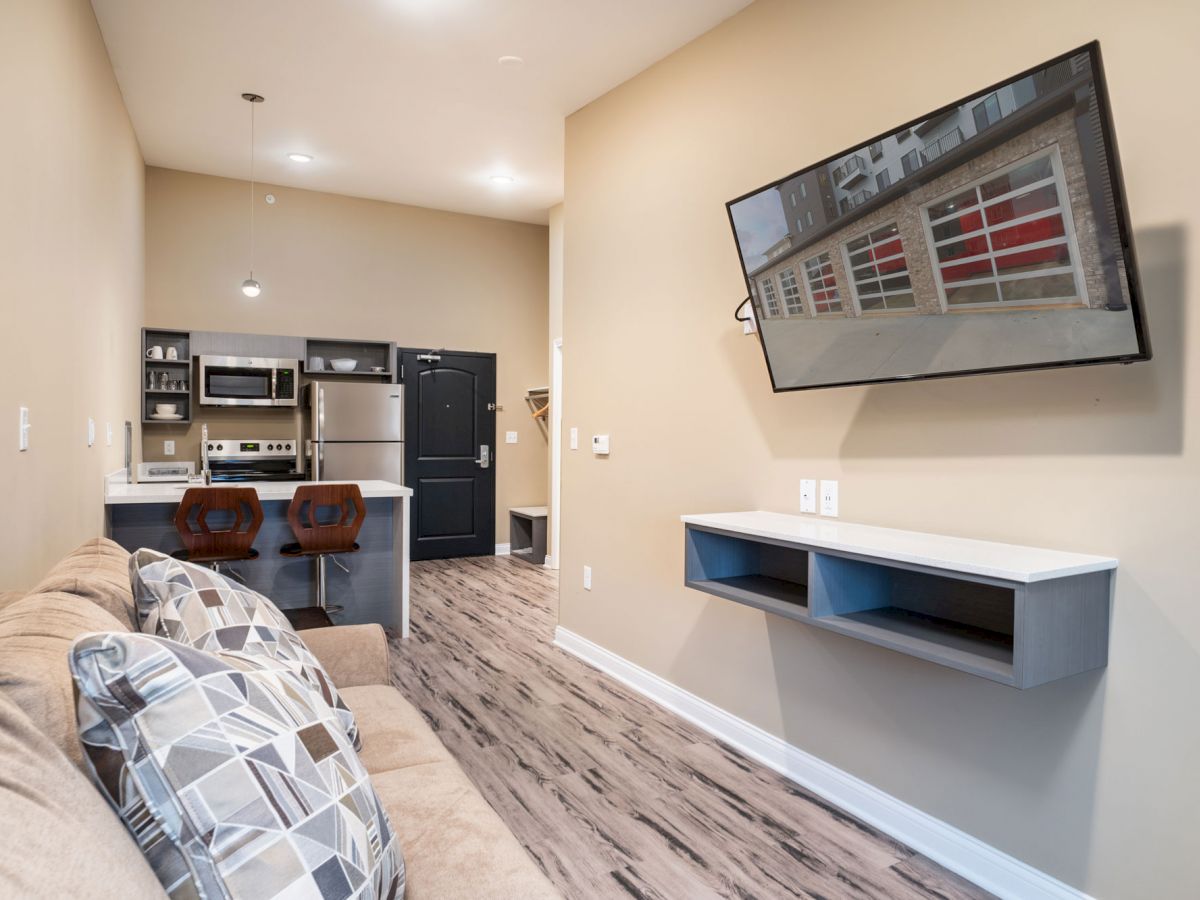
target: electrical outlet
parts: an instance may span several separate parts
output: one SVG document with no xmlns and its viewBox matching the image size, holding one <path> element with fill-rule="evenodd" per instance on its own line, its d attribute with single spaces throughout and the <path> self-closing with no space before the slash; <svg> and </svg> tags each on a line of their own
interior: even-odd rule
<svg viewBox="0 0 1200 900">
<path fill-rule="evenodd" d="M 505 440 L 507 444 L 518 444 L 518 431 L 506 431 L 505 436 Z"/>
<path fill-rule="evenodd" d="M 29 414 L 29 408 L 23 406 L 19 408 L 19 451 L 28 451 L 30 446 L 29 439 L 29 433 L 31 428 Z"/>
<path fill-rule="evenodd" d="M 594 435 L 592 439 L 592 449 L 594 454 L 607 456 L 610 452 L 610 436 L 606 434 L 604 435 Z"/>
<path fill-rule="evenodd" d="M 111 422 L 106 422 L 106 445 L 110 447 L 113 445 L 113 430 Z"/>
<path fill-rule="evenodd" d="M 583 568 L 583 586 L 585 590 L 592 590 L 592 571 L 591 567 L 585 565 Z"/>
<path fill-rule="evenodd" d="M 800 511 L 803 513 L 816 513 L 817 509 L 817 484 L 815 479 L 802 479 L 800 485 Z"/>
<path fill-rule="evenodd" d="M 163 446 L 163 451 L 165 456 L 175 456 L 175 440 L 165 440 Z"/>
<path fill-rule="evenodd" d="M 820 485 L 820 512 L 821 516 L 838 517 L 838 481 L 834 480 L 821 480 Z"/>
<path fill-rule="evenodd" d="M 569 431 L 569 450 L 578 450 L 579 442 L 579 431 L 577 427 L 572 427 Z"/>
</svg>

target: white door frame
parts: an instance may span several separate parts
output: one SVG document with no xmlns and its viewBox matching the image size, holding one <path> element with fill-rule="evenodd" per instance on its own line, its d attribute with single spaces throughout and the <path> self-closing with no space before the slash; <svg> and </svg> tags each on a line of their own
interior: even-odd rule
<svg viewBox="0 0 1200 900">
<path fill-rule="evenodd" d="M 559 569 L 560 551 L 561 517 L 562 405 L 563 359 L 563 342 L 561 337 L 553 340 L 551 365 L 550 410 L 551 496 L 549 554 L 546 563 L 548 567 L 555 570 Z"/>
</svg>

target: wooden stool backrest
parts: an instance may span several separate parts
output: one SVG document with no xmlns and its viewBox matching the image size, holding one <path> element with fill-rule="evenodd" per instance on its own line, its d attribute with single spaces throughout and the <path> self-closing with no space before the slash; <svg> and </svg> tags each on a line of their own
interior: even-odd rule
<svg viewBox="0 0 1200 900">
<path fill-rule="evenodd" d="M 297 488 L 288 509 L 288 520 L 297 541 L 304 553 L 325 553 L 354 552 L 356 540 L 365 520 L 366 512 L 360 489 L 357 484 L 322 483 L 301 485 Z M 339 511 L 337 521 L 322 524 L 318 519 L 318 511 L 324 507 L 336 507 Z"/>
<path fill-rule="evenodd" d="M 248 487 L 193 487 L 186 490 L 176 512 L 174 523 L 191 560 L 235 560 L 249 557 L 254 540 L 263 522 L 263 512 L 256 490 Z M 215 531 L 206 519 L 213 512 L 232 512 L 235 519 L 229 528 Z M 192 515 L 197 510 L 193 525 Z"/>
</svg>

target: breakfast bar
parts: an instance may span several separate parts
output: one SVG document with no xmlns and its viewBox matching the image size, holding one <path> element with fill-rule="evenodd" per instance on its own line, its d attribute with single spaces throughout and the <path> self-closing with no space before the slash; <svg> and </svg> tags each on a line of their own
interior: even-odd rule
<svg viewBox="0 0 1200 900">
<path fill-rule="evenodd" d="M 360 550 L 343 558 L 349 573 L 334 564 L 327 567 L 328 601 L 343 608 L 334 618 L 337 624 L 377 623 L 409 636 L 409 512 L 412 489 L 388 481 L 366 480 L 352 482 L 359 486 L 366 508 L 366 519 L 357 538 Z M 316 604 L 316 566 L 313 560 L 282 557 L 280 548 L 294 540 L 286 515 L 290 500 L 302 481 L 241 482 L 257 491 L 265 518 L 253 544 L 260 555 L 256 559 L 229 566 L 250 588 L 267 596 L 283 609 L 307 607 Z M 172 483 L 129 484 L 122 479 L 110 478 L 105 481 L 105 534 L 129 551 L 144 547 L 170 554 L 183 548 L 173 518 L 188 484 Z"/>
</svg>

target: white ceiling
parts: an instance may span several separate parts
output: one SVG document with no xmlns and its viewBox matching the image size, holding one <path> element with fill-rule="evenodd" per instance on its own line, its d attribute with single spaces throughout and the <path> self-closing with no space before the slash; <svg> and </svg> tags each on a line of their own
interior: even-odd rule
<svg viewBox="0 0 1200 900">
<path fill-rule="evenodd" d="M 256 178 L 278 184 L 522 221 L 546 222 L 546 210 L 561 200 L 563 189 L 563 118 L 748 5 L 749 0 L 93 0 L 93 5 L 147 164 L 236 178 L 247 178 L 249 163 L 249 107 L 239 96 L 248 90 L 267 99 L 257 107 Z M 502 55 L 522 56 L 525 64 L 512 70 L 497 64 Z M 516 183 L 501 189 L 489 182 L 491 174 L 511 174 Z M 285 154 L 299 151 L 316 157 L 310 164 L 291 163 Z"/>
</svg>

